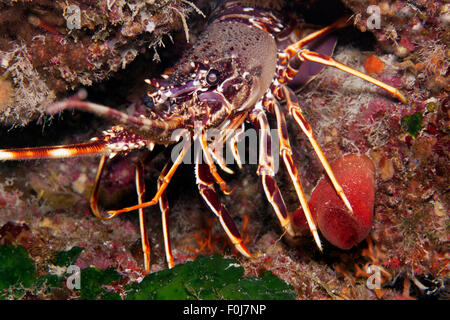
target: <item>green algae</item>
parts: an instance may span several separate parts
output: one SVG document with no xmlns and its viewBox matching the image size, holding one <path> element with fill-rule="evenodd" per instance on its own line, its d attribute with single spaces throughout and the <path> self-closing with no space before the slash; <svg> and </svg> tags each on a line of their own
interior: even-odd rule
<svg viewBox="0 0 450 320">
<path fill-rule="evenodd" d="M 98 299 L 109 300 L 113 300 L 120 299 L 120 294 L 108 290 L 107 286 L 122 279 L 121 275 L 116 271 L 114 269 L 110 268 L 103 270 L 93 267 L 89 267 L 81 270 L 80 280 L 81 287 L 79 293 L 81 299 L 90 300 Z"/>
<path fill-rule="evenodd" d="M 262 299 L 295 299 L 296 294 L 292 287 L 269 272 L 267 272 L 261 277 L 243 277 L 244 271 L 243 267 L 239 265 L 238 261 L 233 259 L 225 259 L 219 255 L 215 255 L 210 257 L 200 256 L 194 261 L 178 265 L 171 269 L 162 271 L 148 275 L 141 283 L 131 285 L 126 298 L 139 300 L 142 299 L 164 299 L 193 300 L 200 299 L 205 300 L 228 299 L 249 299 L 253 300 Z"/>
<path fill-rule="evenodd" d="M 0 299 L 16 298 L 20 298 L 24 296 L 28 288 L 32 288 L 36 280 L 36 269 L 33 260 L 29 257 L 28 253 L 24 247 L 11 245 L 8 244 L 0 246 Z"/>
<path fill-rule="evenodd" d="M 30 257 L 26 249 L 22 246 L 0 245 L 0 299 L 21 299 L 27 294 L 38 298 L 51 295 L 52 288 L 58 288 L 72 292 L 72 297 L 87 300 L 117 300 L 121 299 L 134 300 L 166 299 L 175 300 L 213 300 L 224 299 L 269 300 L 280 299 L 287 300 L 296 298 L 296 293 L 291 286 L 269 272 L 264 273 L 261 277 L 244 276 L 244 269 L 237 260 L 224 258 L 218 254 L 210 257 L 200 256 L 194 261 L 178 265 L 173 268 L 149 274 L 140 282 L 130 282 L 125 275 L 112 268 L 102 270 L 95 267 L 83 268 L 78 275 L 71 274 L 68 268 L 74 264 L 83 250 L 80 246 L 66 251 L 57 252 L 54 267 L 62 270 L 57 274 L 49 268 L 49 272 L 37 275 L 35 263 Z M 72 275 L 80 278 L 77 286 L 69 288 L 68 281 Z"/>
<path fill-rule="evenodd" d="M 422 113 L 418 112 L 415 113 L 411 115 L 408 115 L 402 118 L 401 123 L 402 125 L 410 135 L 414 138 L 416 138 L 416 137 L 422 128 L 423 118 L 423 117 Z"/>
<path fill-rule="evenodd" d="M 56 254 L 56 258 L 54 263 L 56 266 L 67 267 L 71 265 L 74 265 L 79 256 L 82 252 L 84 248 L 77 246 L 73 246 L 70 250 L 66 251 L 61 251 Z"/>
</svg>

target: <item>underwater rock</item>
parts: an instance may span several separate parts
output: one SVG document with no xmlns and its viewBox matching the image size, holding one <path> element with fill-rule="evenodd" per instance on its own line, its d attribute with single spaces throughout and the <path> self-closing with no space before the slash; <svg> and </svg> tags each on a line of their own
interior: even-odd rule
<svg viewBox="0 0 450 320">
<path fill-rule="evenodd" d="M 32 1 L 0 1 L 0 94 L 0 125 L 25 126 L 32 121 L 45 119 L 45 106 L 66 95 L 68 91 L 83 87 L 88 87 L 117 75 L 118 71 L 125 68 L 139 55 L 153 56 L 154 61 L 147 61 L 146 72 L 151 72 L 155 62 L 161 60 L 157 51 L 167 43 L 167 39 L 172 39 L 171 33 L 187 27 L 185 21 L 196 7 L 188 1 L 111 1 L 107 0 L 95 1 Z"/>
</svg>

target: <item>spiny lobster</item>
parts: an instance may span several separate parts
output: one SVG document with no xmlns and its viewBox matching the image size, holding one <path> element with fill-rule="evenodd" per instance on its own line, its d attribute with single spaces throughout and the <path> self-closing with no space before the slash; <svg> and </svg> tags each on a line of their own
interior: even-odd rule
<svg viewBox="0 0 450 320">
<path fill-rule="evenodd" d="M 237 166 L 243 165 L 236 148 L 240 135 L 229 132 L 243 132 L 245 123 L 249 123 L 259 131 L 259 154 L 257 171 L 265 193 L 275 212 L 283 229 L 290 235 L 294 235 L 291 219 L 275 179 L 274 156 L 271 152 L 271 134 L 266 113 L 273 114 L 276 118 L 280 156 L 289 174 L 317 246 L 321 249 L 321 243 L 316 226 L 312 218 L 293 158 L 285 118 L 285 109 L 307 136 L 322 164 L 336 191 L 352 215 L 352 208 L 314 136 L 310 126 L 304 117 L 294 90 L 298 89 L 320 71 L 323 66 L 331 66 L 361 78 L 384 89 L 405 104 L 407 100 L 400 91 L 376 79 L 340 63 L 330 57 L 334 49 L 335 39 L 330 37 L 330 32 L 350 25 L 348 18 L 343 18 L 327 27 L 313 31 L 299 39 L 293 26 L 285 26 L 279 16 L 263 6 L 246 5 L 244 1 L 224 1 L 212 15 L 209 25 L 193 46 L 176 65 L 173 73 L 165 74 L 159 79 L 146 80 L 153 89 L 140 101 L 147 107 L 145 113 L 135 116 L 101 105 L 85 101 L 85 91 L 81 90 L 76 96 L 53 104 L 48 109 L 48 113 L 54 114 L 70 108 L 86 111 L 120 123 L 87 143 L 58 146 L 0 150 L 0 161 L 72 157 L 84 155 L 101 155 L 90 202 L 92 211 L 99 219 L 110 219 L 122 213 L 137 210 L 139 214 L 142 246 L 146 272 L 150 270 L 150 250 L 143 208 L 159 204 L 162 212 L 163 231 L 167 263 L 170 268 L 174 266 L 168 230 L 168 204 L 165 191 L 175 172 L 195 141 L 201 146 L 195 153 L 195 167 L 198 189 L 202 197 L 219 220 L 229 239 L 244 256 L 250 257 L 249 251 L 244 244 L 239 232 L 226 208 L 221 202 L 214 188 L 216 182 L 224 194 L 231 192 L 225 181 L 220 177 L 215 162 L 226 172 L 232 172 L 215 150 L 229 143 Z M 167 146 L 175 144 L 181 137 L 185 143 L 174 159 L 165 165 L 158 179 L 156 193 L 150 201 L 145 201 L 143 159 L 137 163 L 135 180 L 138 196 L 138 205 L 104 213 L 98 206 L 99 185 L 106 160 L 118 154 L 126 154 L 134 150 L 147 148 L 151 152 L 156 144 Z M 209 144 L 207 134 L 208 129 L 218 129 L 219 137 Z M 278 103 L 284 100 L 286 105 Z"/>
</svg>

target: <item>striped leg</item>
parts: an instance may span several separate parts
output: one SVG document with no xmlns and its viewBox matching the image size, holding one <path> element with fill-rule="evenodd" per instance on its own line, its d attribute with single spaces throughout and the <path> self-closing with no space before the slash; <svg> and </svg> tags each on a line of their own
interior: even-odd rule
<svg viewBox="0 0 450 320">
<path fill-rule="evenodd" d="M 98 207 L 98 202 L 101 177 L 106 163 L 107 155 L 103 155 L 100 161 L 97 171 L 93 189 L 90 199 L 90 203 L 91 209 L 94 215 L 98 218 L 104 220 L 109 219 L 113 217 L 111 214 L 106 216 L 102 214 Z M 139 208 L 139 215 L 140 229 L 142 249 L 144 255 L 144 259 L 145 271 L 148 273 L 150 270 L 150 246 L 147 233 L 146 221 L 144 215 L 143 208 Z M 144 202 L 145 195 L 144 169 L 142 159 L 136 163 L 135 180 L 136 188 L 138 199 L 138 203 L 141 204 Z"/>
<path fill-rule="evenodd" d="M 281 107 L 275 99 L 273 102 L 273 108 L 276 115 L 277 121 L 277 126 L 279 138 L 279 144 L 280 154 L 293 183 L 299 200 L 303 209 L 308 225 L 317 245 L 320 250 L 322 250 L 321 243 L 318 233 L 317 228 L 314 221 L 305 196 L 300 180 L 297 169 L 293 161 L 292 156 L 292 151 L 289 140 L 285 117 L 281 110 Z"/>
<path fill-rule="evenodd" d="M 315 62 L 323 65 L 330 66 L 351 74 L 358 77 L 379 87 L 385 90 L 405 104 L 407 103 L 406 97 L 397 89 L 364 73 L 340 63 L 336 61 L 332 58 L 326 55 L 308 50 L 309 49 L 303 49 L 298 51 L 296 55 L 291 58 L 283 80 L 279 80 L 281 84 L 290 80 L 295 76 L 298 71 L 301 64 L 304 60 Z"/>
<path fill-rule="evenodd" d="M 311 127 L 306 120 L 303 115 L 296 96 L 294 92 L 287 86 L 283 85 L 281 88 L 285 97 L 289 112 L 295 120 L 309 140 L 313 148 L 320 160 L 337 193 L 344 203 L 348 209 L 351 214 L 353 214 L 353 210 L 350 203 L 347 198 L 340 184 L 337 180 L 323 152 L 314 136 L 313 132 Z"/>
<path fill-rule="evenodd" d="M 343 17 L 331 25 L 321 29 L 308 35 L 297 42 L 293 44 L 288 46 L 284 51 L 287 55 L 288 58 L 290 58 L 296 54 L 298 50 L 302 48 L 318 38 L 322 37 L 332 31 L 349 26 L 351 23 L 348 17 Z"/>
<path fill-rule="evenodd" d="M 234 158 L 240 170 L 241 168 L 242 170 L 242 161 L 239 154 L 238 147 L 238 142 L 242 141 L 245 131 L 245 127 L 244 122 L 236 131 L 236 133 L 228 140 L 228 144 Z"/>
<path fill-rule="evenodd" d="M 148 237 L 147 232 L 146 221 L 143 208 L 138 209 L 139 214 L 139 218 L 141 238 L 142 249 L 144 256 L 145 269 L 147 273 L 150 271 L 150 246 Z M 135 177 L 136 183 L 136 189 L 138 197 L 138 204 L 142 204 L 145 198 L 145 189 L 144 172 L 144 168 L 142 160 L 139 160 L 136 165 L 136 173 Z"/>
<path fill-rule="evenodd" d="M 105 165 L 107 157 L 107 155 L 103 155 L 100 161 L 98 166 L 93 188 L 90 199 L 90 204 L 91 210 L 96 217 L 103 220 L 103 219 L 107 219 L 110 217 L 102 215 L 98 207 L 98 203 L 99 191 L 101 177 L 104 170 Z"/>
<path fill-rule="evenodd" d="M 218 163 L 220 168 L 225 172 L 229 174 L 234 174 L 233 170 L 227 167 L 226 161 L 223 156 L 222 153 L 223 144 L 215 147 L 213 147 L 211 149 L 211 144 L 209 149 L 211 155 L 214 159 Z"/>
<path fill-rule="evenodd" d="M 257 171 L 264 189 L 267 199 L 271 204 L 279 220 L 281 225 L 289 235 L 294 236 L 295 234 L 293 230 L 292 223 L 285 204 L 274 177 L 275 174 L 274 169 L 273 157 L 271 153 L 271 137 L 269 125 L 265 114 L 262 108 L 256 108 L 254 112 L 250 116 L 252 124 L 255 128 L 260 130 L 260 143 L 259 163 Z"/>
<path fill-rule="evenodd" d="M 304 48 L 308 44 L 318 38 L 334 30 L 350 25 L 350 21 L 348 17 L 343 17 L 331 25 L 308 35 L 299 41 L 287 47 L 283 52 L 283 65 L 287 64 L 287 67 L 279 81 L 279 82 L 283 84 L 293 79 L 297 75 L 301 63 L 306 60 L 324 65 L 333 67 L 358 77 L 382 88 L 390 93 L 397 98 L 403 103 L 407 102 L 405 96 L 397 89 L 380 81 L 357 70 L 340 63 L 328 56 L 320 53 L 314 52 Z"/>
<path fill-rule="evenodd" d="M 237 150 L 237 143 L 241 138 L 244 134 L 244 122 L 247 115 L 246 113 L 241 113 L 243 114 L 238 115 L 223 127 L 218 128 L 219 134 L 216 135 L 214 141 L 210 143 L 208 147 L 211 150 L 211 154 L 220 166 L 222 170 L 230 174 L 234 173 L 231 169 L 227 167 L 225 159 L 221 156 L 221 152 L 216 152 L 222 150 L 226 142 L 229 146 L 238 165 L 241 170 L 242 166 L 242 163 Z"/>
<path fill-rule="evenodd" d="M 197 183 L 200 194 L 214 214 L 217 216 L 221 224 L 227 235 L 233 244 L 240 253 L 247 257 L 251 257 L 250 253 L 244 244 L 239 232 L 226 208 L 221 202 L 214 188 L 215 178 L 212 176 L 211 167 L 206 164 L 200 163 L 200 158 L 203 153 L 199 151 L 196 155 L 196 169 Z"/>
<path fill-rule="evenodd" d="M 161 212 L 164 241 L 166 257 L 169 269 L 174 267 L 174 260 L 171 248 L 168 220 L 169 206 L 166 194 L 164 191 L 159 198 L 159 203 Z M 167 174 L 169 170 L 170 166 L 170 160 L 164 167 L 158 179 L 157 187 L 160 189 L 164 183 L 164 178 Z"/>
<path fill-rule="evenodd" d="M 159 202 L 160 197 L 164 192 L 170 182 L 170 181 L 184 157 L 190 148 L 192 143 L 189 137 L 185 136 L 184 144 L 183 148 L 178 155 L 167 174 L 162 178 L 162 182 L 155 195 L 150 201 L 144 203 L 129 207 L 118 210 L 112 210 L 108 211 L 109 217 L 107 218 L 111 218 L 119 214 L 136 210 L 142 208 L 152 206 Z"/>
<path fill-rule="evenodd" d="M 214 179 L 219 185 L 222 192 L 226 194 L 230 194 L 232 191 L 226 183 L 220 176 L 217 171 L 217 169 L 210 154 L 207 142 L 206 132 L 204 131 L 203 130 L 200 137 L 200 141 L 204 156 L 205 156 L 205 160 Z M 201 160 L 200 158 L 199 161 Z"/>
</svg>

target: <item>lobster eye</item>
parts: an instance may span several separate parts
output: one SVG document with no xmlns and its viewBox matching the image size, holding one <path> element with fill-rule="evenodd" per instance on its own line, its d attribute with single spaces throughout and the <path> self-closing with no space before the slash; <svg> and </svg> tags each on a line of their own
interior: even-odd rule
<svg viewBox="0 0 450 320">
<path fill-rule="evenodd" d="M 219 71 L 215 69 L 211 69 L 208 73 L 206 77 L 206 81 L 208 85 L 213 86 L 217 84 L 219 82 L 220 78 L 220 73 Z"/>
</svg>

